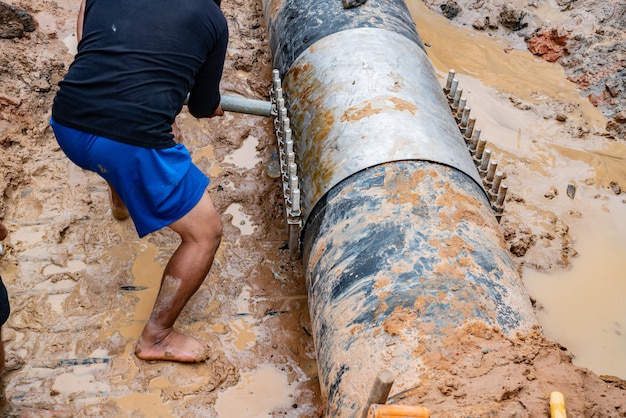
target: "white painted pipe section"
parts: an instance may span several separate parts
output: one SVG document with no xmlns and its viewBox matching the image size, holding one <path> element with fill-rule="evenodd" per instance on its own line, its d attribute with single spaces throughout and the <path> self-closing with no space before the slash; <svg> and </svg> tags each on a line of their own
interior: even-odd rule
<svg viewBox="0 0 626 418">
<path fill-rule="evenodd" d="M 288 98 L 292 130 L 297 138 L 297 152 L 301 169 L 302 208 L 305 221 L 318 200 L 342 180 L 366 168 L 393 161 L 413 160 L 430 161 L 458 169 L 481 185 L 481 181 L 459 129 L 449 111 L 449 107 L 430 61 L 423 49 L 411 39 L 391 31 L 377 28 L 359 28 L 334 33 L 320 40 L 296 59 L 284 78 L 283 88 Z M 359 47 L 355 49 L 355 39 Z"/>
</svg>

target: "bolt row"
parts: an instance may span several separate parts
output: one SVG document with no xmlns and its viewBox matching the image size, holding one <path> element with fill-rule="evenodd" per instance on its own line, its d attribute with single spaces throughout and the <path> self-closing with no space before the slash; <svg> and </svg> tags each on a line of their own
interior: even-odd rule
<svg viewBox="0 0 626 418">
<path fill-rule="evenodd" d="M 281 85 L 281 81 L 278 70 L 274 70 L 273 74 L 271 95 L 272 111 L 276 116 L 274 122 L 274 126 L 278 143 L 281 177 L 283 184 L 283 189 L 289 215 L 293 217 L 297 217 L 301 215 L 298 170 L 290 125 L 290 121 Z"/>
<path fill-rule="evenodd" d="M 471 109 L 467 102 L 467 99 L 462 97 L 463 92 L 463 88 L 459 86 L 459 82 L 456 77 L 456 71 L 453 69 L 449 71 L 446 83 L 443 89 L 447 99 L 453 116 L 457 124 L 476 167 L 479 175 L 482 180 L 483 186 L 490 200 L 493 209 L 499 222 L 503 214 L 505 201 L 508 190 L 508 185 L 502 184 L 505 174 L 498 170 L 498 162 L 492 158 L 492 150 L 487 147 L 487 140 L 481 137 L 482 130 L 476 127 L 476 119 L 470 117 Z"/>
<path fill-rule="evenodd" d="M 298 171 L 294 146 L 286 102 L 283 96 L 282 84 L 278 70 L 274 69 L 272 73 L 272 87 L 270 94 L 272 109 L 272 113 L 275 117 L 274 121 L 274 125 L 278 146 L 281 177 L 285 202 L 287 223 L 289 227 L 289 247 L 293 256 L 299 249 L 299 235 L 301 224 L 301 204 Z"/>
</svg>

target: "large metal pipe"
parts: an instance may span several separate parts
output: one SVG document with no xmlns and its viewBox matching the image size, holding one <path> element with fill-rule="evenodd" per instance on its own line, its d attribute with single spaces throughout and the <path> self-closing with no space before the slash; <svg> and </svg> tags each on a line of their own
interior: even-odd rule
<svg viewBox="0 0 626 418">
<path fill-rule="evenodd" d="M 403 0 L 371 0 L 356 8 L 344 9 L 339 0 L 263 0 L 275 67 L 283 77 L 282 86 L 290 114 L 290 126 L 298 163 L 303 221 L 302 246 L 322 395 L 326 398 L 326 416 L 359 416 L 366 403 L 370 387 L 380 370 L 389 369 L 396 375 L 391 395 L 418 386 L 425 371 L 419 353 L 446 349 L 439 344 L 453 330 L 473 320 L 511 335 L 538 325 L 517 270 L 507 250 L 475 166 Z"/>
</svg>

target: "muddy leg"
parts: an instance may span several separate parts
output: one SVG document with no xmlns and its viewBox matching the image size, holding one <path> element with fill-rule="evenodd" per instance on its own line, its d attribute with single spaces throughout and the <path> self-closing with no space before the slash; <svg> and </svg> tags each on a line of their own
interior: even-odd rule
<svg viewBox="0 0 626 418">
<path fill-rule="evenodd" d="M 114 217 L 119 220 L 124 220 L 129 217 L 129 213 L 125 205 L 113 187 L 110 183 L 108 183 L 109 189 L 109 194 L 112 212 Z"/>
<path fill-rule="evenodd" d="M 138 341 L 135 352 L 138 357 L 145 360 L 165 360 L 185 362 L 199 362 L 205 360 L 210 355 L 208 344 L 197 339 L 180 333 L 172 329 L 175 321 L 190 298 L 198 289 L 209 271 L 221 239 L 222 222 L 208 194 L 205 193 L 201 200 L 186 216 L 169 226 L 181 236 L 182 242 L 170 259 L 164 271 L 160 290 L 151 315 Z"/>
</svg>

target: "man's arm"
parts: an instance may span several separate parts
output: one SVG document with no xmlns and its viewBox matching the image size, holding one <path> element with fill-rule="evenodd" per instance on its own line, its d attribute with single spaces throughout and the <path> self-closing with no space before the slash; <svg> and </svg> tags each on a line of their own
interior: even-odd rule
<svg viewBox="0 0 626 418">
<path fill-rule="evenodd" d="M 188 103 L 188 108 L 191 115 L 197 118 L 204 118 L 224 115 L 220 103 L 220 96 L 219 87 L 222 75 L 227 48 L 228 40 L 228 29 L 224 28 L 225 31 L 217 41 L 214 47 L 196 77 L 194 86 L 190 93 Z"/>
<path fill-rule="evenodd" d="M 84 20 L 85 6 L 86 0 L 82 0 L 79 10 L 77 21 L 77 25 L 76 32 L 77 40 L 79 43 L 82 38 L 83 32 L 83 24 Z"/>
</svg>

